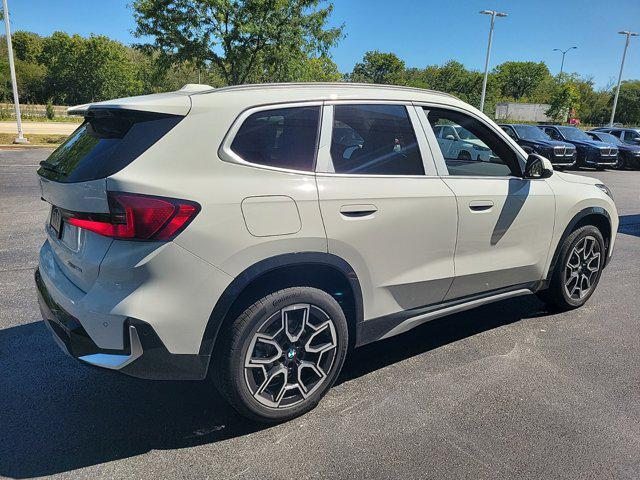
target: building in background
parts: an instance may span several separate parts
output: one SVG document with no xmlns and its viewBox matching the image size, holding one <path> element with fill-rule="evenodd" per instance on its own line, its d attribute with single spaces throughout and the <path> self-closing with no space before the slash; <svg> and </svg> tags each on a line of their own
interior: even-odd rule
<svg viewBox="0 0 640 480">
<path fill-rule="evenodd" d="M 554 121 L 546 113 L 551 106 L 548 104 L 528 103 L 506 102 L 501 102 L 496 104 L 495 120 L 514 122 L 536 122 L 545 123 Z M 563 121 L 566 121 L 566 117 Z"/>
</svg>

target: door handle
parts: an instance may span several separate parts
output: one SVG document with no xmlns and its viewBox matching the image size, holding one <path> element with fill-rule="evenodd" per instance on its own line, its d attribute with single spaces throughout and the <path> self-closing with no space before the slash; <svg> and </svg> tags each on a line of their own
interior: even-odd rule
<svg viewBox="0 0 640 480">
<path fill-rule="evenodd" d="M 473 212 L 479 212 L 490 211 L 494 205 L 493 201 L 489 200 L 477 200 L 469 203 L 469 209 Z"/>
<path fill-rule="evenodd" d="M 370 216 L 377 212 L 378 210 L 376 206 L 371 204 L 356 204 L 352 205 L 343 205 L 340 209 L 340 213 L 344 216 L 352 218 L 358 218 Z"/>
</svg>

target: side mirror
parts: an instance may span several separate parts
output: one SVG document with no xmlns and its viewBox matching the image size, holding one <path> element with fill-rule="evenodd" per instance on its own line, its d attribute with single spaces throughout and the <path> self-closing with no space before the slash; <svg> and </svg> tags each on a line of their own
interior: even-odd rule
<svg viewBox="0 0 640 480">
<path fill-rule="evenodd" d="M 553 167 L 550 161 L 544 157 L 536 154 L 530 154 L 527 159 L 525 168 L 524 177 L 532 179 L 542 179 L 551 177 L 553 173 Z"/>
<path fill-rule="evenodd" d="M 449 140 L 454 141 L 456 140 L 454 136 L 450 134 L 445 136 L 445 139 Z"/>
</svg>

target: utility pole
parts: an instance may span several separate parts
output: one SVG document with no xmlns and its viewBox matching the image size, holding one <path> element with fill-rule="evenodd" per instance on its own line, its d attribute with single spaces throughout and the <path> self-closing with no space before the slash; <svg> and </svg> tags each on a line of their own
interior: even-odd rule
<svg viewBox="0 0 640 480">
<path fill-rule="evenodd" d="M 485 67 L 482 90 L 480 105 L 480 110 L 483 111 L 484 110 L 484 106 L 486 94 L 486 89 L 488 77 L 488 70 L 492 41 L 495 19 L 497 17 L 505 17 L 508 15 L 505 13 L 489 10 L 483 10 L 478 13 L 484 14 L 491 15 L 491 19 L 489 37 L 485 63 Z"/>
<path fill-rule="evenodd" d="M 556 48 L 552 50 L 554 51 L 558 51 L 562 53 L 562 60 L 561 64 L 560 75 L 562 75 L 563 71 L 564 62 L 565 60 L 565 56 L 567 52 L 573 49 L 577 49 L 576 45 L 571 47 L 565 50 L 563 50 Z"/>
<path fill-rule="evenodd" d="M 629 31 L 620 31 L 619 34 L 626 35 L 626 41 L 621 64 L 620 69 L 618 81 L 613 105 L 609 126 L 612 127 L 614 123 L 614 119 L 616 111 L 619 94 L 621 86 L 621 82 L 625 60 L 627 52 L 630 42 L 630 37 L 634 36 L 638 36 L 638 33 Z"/>
<path fill-rule="evenodd" d="M 4 17 L 7 43 L 9 62 L 10 73 L 12 84 L 15 111 L 17 122 L 18 137 L 14 139 L 14 143 L 19 144 L 26 144 L 28 141 L 23 134 L 20 108 L 14 62 L 10 26 L 9 12 L 7 2 L 7 0 L 3 0 L 3 13 Z"/>
</svg>

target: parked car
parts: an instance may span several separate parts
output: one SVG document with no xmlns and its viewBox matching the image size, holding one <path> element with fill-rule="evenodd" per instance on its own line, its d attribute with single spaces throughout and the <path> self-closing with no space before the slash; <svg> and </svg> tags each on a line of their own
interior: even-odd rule
<svg viewBox="0 0 640 480">
<path fill-rule="evenodd" d="M 576 166 L 581 167 L 590 167 L 602 170 L 608 166 L 615 167 L 617 163 L 618 149 L 614 145 L 594 140 L 583 131 L 576 127 L 571 126 L 549 125 L 540 125 L 539 128 L 541 129 L 554 140 L 563 141 L 573 144 L 577 150 Z"/>
<path fill-rule="evenodd" d="M 462 126 L 445 124 L 434 127 L 434 132 L 440 146 L 441 150 L 447 152 L 447 156 L 461 160 L 491 161 L 491 151 L 489 147 Z"/>
<path fill-rule="evenodd" d="M 210 379 L 239 413 L 266 423 L 286 420 L 312 409 L 337 379 L 349 349 L 403 333 L 432 319 L 510 297 L 535 293 L 556 309 L 579 308 L 590 298 L 612 253 L 619 219 L 608 188 L 595 179 L 555 172 L 547 158 L 527 153 L 491 120 L 476 109 L 447 94 L 409 88 L 351 84 L 274 84 L 219 88 L 189 86 L 177 92 L 107 101 L 71 108 L 69 113 L 85 116 L 82 124 L 38 169 L 42 199 L 52 205 L 35 275 L 42 316 L 60 347 L 80 362 L 147 379 Z M 444 124 L 463 128 L 491 149 L 492 162 L 459 159 L 440 147 L 434 132 Z"/>
<path fill-rule="evenodd" d="M 635 145 L 640 145 L 640 127 L 631 128 L 615 127 L 601 127 L 591 130 L 594 131 L 600 131 L 611 134 L 617 137 L 621 140 L 626 144 Z"/>
<path fill-rule="evenodd" d="M 536 153 L 549 159 L 555 167 L 570 167 L 576 164 L 576 148 L 571 143 L 554 140 L 534 125 L 520 124 L 501 124 L 500 127 L 524 149 L 528 153 Z"/>
<path fill-rule="evenodd" d="M 617 168 L 624 169 L 629 168 L 640 169 L 640 145 L 628 144 L 619 139 L 618 137 L 603 131 L 588 131 L 585 133 L 595 140 L 615 145 L 618 149 L 618 161 Z"/>
</svg>

